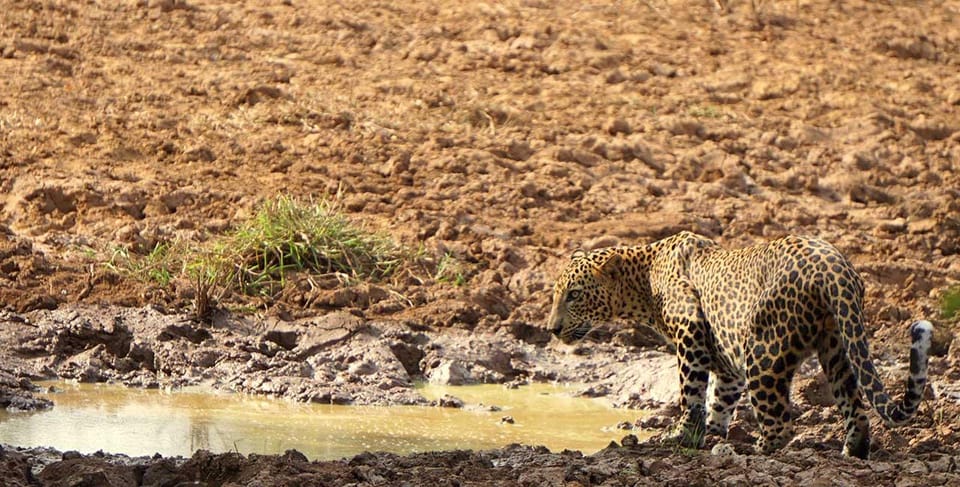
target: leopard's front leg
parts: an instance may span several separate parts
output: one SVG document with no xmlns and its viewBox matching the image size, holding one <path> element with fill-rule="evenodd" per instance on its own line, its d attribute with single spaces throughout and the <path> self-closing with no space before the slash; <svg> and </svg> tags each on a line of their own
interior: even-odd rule
<svg viewBox="0 0 960 487">
<path fill-rule="evenodd" d="M 680 394 L 681 418 L 674 432 L 666 437 L 669 442 L 677 442 L 683 447 L 702 448 L 706 434 L 706 410 L 705 406 L 711 356 L 707 343 L 708 338 L 705 322 L 700 316 L 699 307 L 692 310 L 693 316 L 689 313 L 682 317 L 675 318 L 676 332 L 676 342 L 678 365 Z"/>
</svg>

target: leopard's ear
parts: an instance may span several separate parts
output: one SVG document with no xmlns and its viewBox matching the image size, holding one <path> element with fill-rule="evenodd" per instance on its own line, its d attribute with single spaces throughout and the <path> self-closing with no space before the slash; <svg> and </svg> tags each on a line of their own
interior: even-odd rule
<svg viewBox="0 0 960 487">
<path fill-rule="evenodd" d="M 623 260 L 620 254 L 613 253 L 604 261 L 600 268 L 602 274 L 611 278 L 615 278 L 620 274 L 620 270 Z"/>
<path fill-rule="evenodd" d="M 586 257 L 587 253 L 584 249 L 580 248 L 580 249 L 575 250 L 571 256 L 571 260 L 574 260 Z"/>
</svg>

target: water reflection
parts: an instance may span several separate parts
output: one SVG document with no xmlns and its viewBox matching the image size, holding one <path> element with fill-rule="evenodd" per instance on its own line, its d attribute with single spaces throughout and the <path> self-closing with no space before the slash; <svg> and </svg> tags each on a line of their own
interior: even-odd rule
<svg viewBox="0 0 960 487">
<path fill-rule="evenodd" d="M 592 453 L 626 434 L 613 428 L 618 422 L 635 420 L 639 412 L 611 409 L 605 401 L 569 397 L 569 389 L 540 383 L 511 391 L 499 385 L 452 387 L 423 386 L 420 393 L 431 399 L 450 393 L 464 400 L 468 407 L 464 409 L 421 407 L 382 407 L 315 405 L 194 389 L 171 392 L 132 389 L 107 385 L 55 383 L 64 392 L 48 395 L 57 405 L 50 411 L 31 413 L 0 413 L 0 442 L 23 446 L 49 446 L 88 453 L 98 450 L 135 455 L 189 455 L 198 448 L 217 452 L 280 453 L 293 447 L 313 459 L 335 459 L 368 450 L 407 453 L 415 451 L 493 448 L 515 442 L 547 446 L 553 450 L 568 448 Z M 478 403 L 500 406 L 501 412 L 475 407 Z M 515 424 L 501 423 L 502 416 L 513 416 Z"/>
</svg>

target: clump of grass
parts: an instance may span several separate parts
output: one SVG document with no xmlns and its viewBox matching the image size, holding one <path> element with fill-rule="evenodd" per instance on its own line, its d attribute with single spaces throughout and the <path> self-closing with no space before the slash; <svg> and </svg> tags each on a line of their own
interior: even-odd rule
<svg viewBox="0 0 960 487">
<path fill-rule="evenodd" d="M 465 285 L 467 281 L 467 274 L 468 270 L 466 265 L 452 254 L 447 251 L 439 260 L 434 277 L 438 282 L 443 282 L 452 284 L 458 287 Z"/>
<path fill-rule="evenodd" d="M 697 118 L 709 118 L 713 119 L 718 118 L 722 115 L 721 111 L 717 107 L 708 105 L 696 105 L 688 108 L 687 112 L 689 116 Z"/>
<path fill-rule="evenodd" d="M 956 316 L 960 310 L 960 285 L 955 285 L 944 292 L 941 299 L 941 311 L 943 318 L 950 319 Z"/>
<path fill-rule="evenodd" d="M 211 251 L 194 265 L 233 284 L 245 294 L 269 294 L 283 287 L 287 273 L 301 271 L 317 273 L 338 273 L 365 280 L 380 280 L 393 274 L 404 262 L 403 249 L 386 235 L 368 231 L 349 220 L 329 202 L 304 202 L 284 195 L 261 205 L 253 218 L 241 224 L 236 230 L 214 242 Z"/>
<path fill-rule="evenodd" d="M 410 269 L 419 263 L 424 270 L 432 268 L 422 254 L 411 252 L 384 234 L 370 231 L 352 221 L 332 203 L 325 200 L 316 202 L 281 196 L 263 203 L 249 220 L 242 222 L 233 230 L 213 238 L 203 244 L 178 241 L 160 244 L 146 255 L 138 255 L 122 248 L 113 249 L 107 267 L 121 274 L 165 287 L 175 280 L 184 280 L 194 287 L 194 313 L 199 321 L 209 321 L 212 312 L 226 296 L 234 292 L 249 296 L 275 297 L 284 287 L 290 273 L 333 274 L 357 281 L 381 281 L 392 277 L 401 269 Z M 466 282 L 466 266 L 447 253 L 438 261 L 434 275 L 437 280 L 463 286 Z"/>
<path fill-rule="evenodd" d="M 150 252 L 143 256 L 131 255 L 130 251 L 122 247 L 114 247 L 111 252 L 111 256 L 105 265 L 109 270 L 146 282 L 153 282 L 162 287 L 167 286 L 182 266 L 175 257 L 175 252 L 171 252 L 171 245 L 167 243 L 157 243 Z"/>
</svg>

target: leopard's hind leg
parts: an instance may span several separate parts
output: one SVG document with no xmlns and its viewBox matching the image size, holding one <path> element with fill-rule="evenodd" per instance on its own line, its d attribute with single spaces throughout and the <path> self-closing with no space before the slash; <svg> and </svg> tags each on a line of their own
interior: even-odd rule
<svg viewBox="0 0 960 487">
<path fill-rule="evenodd" d="M 753 332 L 746 351 L 746 367 L 747 389 L 757 419 L 761 436 L 758 446 L 763 453 L 770 453 L 784 447 L 792 438 L 794 433 L 790 408 L 790 393 L 793 377 L 804 356 L 811 333 L 809 327 L 805 327 L 806 333 L 801 332 L 798 318 L 784 312 L 786 305 L 775 299 L 775 293 L 761 301 L 760 311 L 755 317 Z"/>
<path fill-rule="evenodd" d="M 706 420 L 707 434 L 720 436 L 726 438 L 733 411 L 739 400 L 745 387 L 744 379 L 735 375 L 727 373 L 712 373 L 707 392 L 707 405 L 708 415 Z"/>
<path fill-rule="evenodd" d="M 822 368 L 830 384 L 833 395 L 844 419 L 844 426 L 846 433 L 843 451 L 845 455 L 866 459 L 869 454 L 870 442 L 869 419 L 866 414 L 866 409 L 858 384 L 843 346 L 842 338 L 833 319 L 827 319 L 818 347 L 818 358 Z"/>
</svg>

